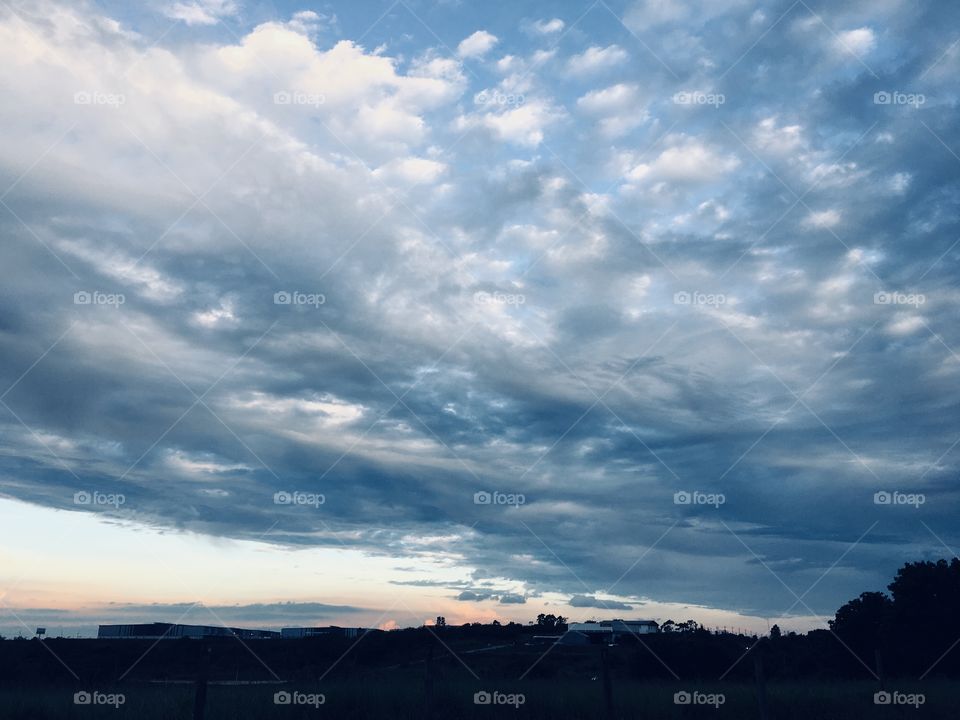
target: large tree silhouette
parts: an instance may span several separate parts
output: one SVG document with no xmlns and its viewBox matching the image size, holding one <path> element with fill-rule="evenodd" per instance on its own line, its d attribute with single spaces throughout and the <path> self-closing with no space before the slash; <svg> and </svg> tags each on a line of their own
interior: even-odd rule
<svg viewBox="0 0 960 720">
<path fill-rule="evenodd" d="M 960 637 L 960 559 L 908 563 L 899 569 L 892 583 L 888 586 L 891 596 L 881 592 L 866 592 L 842 606 L 830 623 L 831 629 L 863 659 L 871 663 L 874 651 L 880 651 L 887 663 L 902 671 L 924 673 L 937 661 L 937 668 L 943 672 L 960 667 L 960 659 L 945 653 Z"/>
</svg>

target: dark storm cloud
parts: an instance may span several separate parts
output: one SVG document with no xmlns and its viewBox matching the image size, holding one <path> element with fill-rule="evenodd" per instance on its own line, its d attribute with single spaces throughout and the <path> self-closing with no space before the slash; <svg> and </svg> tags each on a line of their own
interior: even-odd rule
<svg viewBox="0 0 960 720">
<path fill-rule="evenodd" d="M 634 606 L 628 604 L 615 601 L 606 601 L 594 597 L 579 595 L 575 595 L 567 602 L 571 607 L 580 608 L 600 608 L 608 610 L 632 610 Z"/>
</svg>

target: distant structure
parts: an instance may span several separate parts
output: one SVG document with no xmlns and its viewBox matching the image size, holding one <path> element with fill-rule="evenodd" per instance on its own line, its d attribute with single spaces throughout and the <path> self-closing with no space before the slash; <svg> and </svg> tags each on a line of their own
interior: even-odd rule
<svg viewBox="0 0 960 720">
<path fill-rule="evenodd" d="M 98 638 L 105 639 L 168 639 L 187 638 L 236 637 L 242 639 L 260 639 L 279 638 L 282 634 L 276 631 L 258 630 L 212 626 L 189 625 L 165 623 L 145 623 L 135 624 L 98 625 Z"/>
<path fill-rule="evenodd" d="M 159 639 L 236 637 L 244 640 L 261 639 L 289 639 L 323 637 L 338 637 L 355 638 L 368 631 L 368 628 L 344 628 L 335 626 L 319 627 L 287 627 L 278 631 L 246 629 L 217 626 L 209 626 L 160 623 L 98 625 L 98 639 Z"/>
<path fill-rule="evenodd" d="M 44 627 L 38 627 L 35 634 L 37 638 L 41 639 L 41 641 L 43 637 L 46 633 L 46 628 Z"/>
<path fill-rule="evenodd" d="M 344 628 L 336 626 L 329 626 L 325 627 L 298 627 L 282 628 L 279 635 L 284 639 L 321 637 L 328 636 L 354 638 L 368 631 L 366 628 Z"/>
<path fill-rule="evenodd" d="M 613 619 L 615 620 L 601 622 L 601 625 L 609 625 L 613 630 L 616 635 L 624 634 L 628 633 L 633 634 L 650 634 L 659 632 L 659 626 L 657 622 L 650 620 L 631 620 Z"/>
<path fill-rule="evenodd" d="M 631 620 L 615 619 L 610 621 L 575 623 L 569 623 L 567 627 L 567 633 L 563 635 L 559 642 L 566 645 L 580 645 L 598 643 L 610 643 L 615 642 L 629 635 L 640 635 L 651 634 L 659 632 L 659 625 L 653 620 Z"/>
</svg>

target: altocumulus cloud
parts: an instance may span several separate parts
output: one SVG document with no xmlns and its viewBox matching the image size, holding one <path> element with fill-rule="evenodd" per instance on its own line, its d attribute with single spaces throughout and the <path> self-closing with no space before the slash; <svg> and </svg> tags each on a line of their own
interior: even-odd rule
<svg viewBox="0 0 960 720">
<path fill-rule="evenodd" d="M 826 613 L 867 587 L 879 587 L 901 561 L 941 551 L 924 524 L 955 544 L 960 331 L 957 327 L 957 78 L 960 56 L 952 45 L 960 9 L 951 3 L 733 3 L 687 2 L 612 4 L 627 28 L 599 6 L 590 33 L 569 31 L 579 13 L 552 7 L 539 19 L 468 26 L 451 8 L 429 17 L 460 50 L 454 53 L 412 17 L 395 15 L 363 35 L 371 20 L 338 14 L 339 38 L 300 16 L 257 20 L 238 3 L 168 3 L 162 12 L 183 21 L 167 39 L 147 21 L 114 20 L 108 6 L 48 3 L 0 8 L 0 111 L 2 434 L 0 481 L 5 495 L 46 506 L 122 515 L 142 523 L 252 540 L 280 520 L 275 540 L 293 546 L 342 544 L 376 554 L 439 557 L 522 593 L 459 588 L 461 600 L 514 603 L 543 592 L 563 593 L 574 607 L 628 607 L 647 600 L 674 601 L 765 614 L 787 611 L 796 600 L 771 573 L 799 593 L 830 571 L 794 612 Z M 875 492 L 923 492 L 921 508 L 874 504 Z M 123 504 L 74 504 L 74 493 L 89 488 L 124 498 Z M 235 35 L 216 29 L 222 17 L 240 26 Z"/>
</svg>

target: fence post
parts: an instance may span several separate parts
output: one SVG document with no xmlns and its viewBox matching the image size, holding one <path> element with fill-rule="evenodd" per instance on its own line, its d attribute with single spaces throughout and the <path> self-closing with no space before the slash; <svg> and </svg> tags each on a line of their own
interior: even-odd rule
<svg viewBox="0 0 960 720">
<path fill-rule="evenodd" d="M 194 704 L 193 713 L 193 720 L 204 720 L 210 660 L 211 647 L 205 642 L 201 640 L 201 656 L 196 679 Z"/>
<path fill-rule="evenodd" d="M 766 692 L 766 680 L 763 667 L 763 658 L 762 653 L 758 652 L 754 654 L 754 671 L 756 686 L 759 715 L 760 720 L 768 720 Z"/>
<path fill-rule="evenodd" d="M 612 689 L 612 681 L 609 669 L 608 658 L 608 648 L 604 646 L 600 650 L 601 669 L 606 717 L 610 720 L 614 720 L 615 716 Z"/>
</svg>

